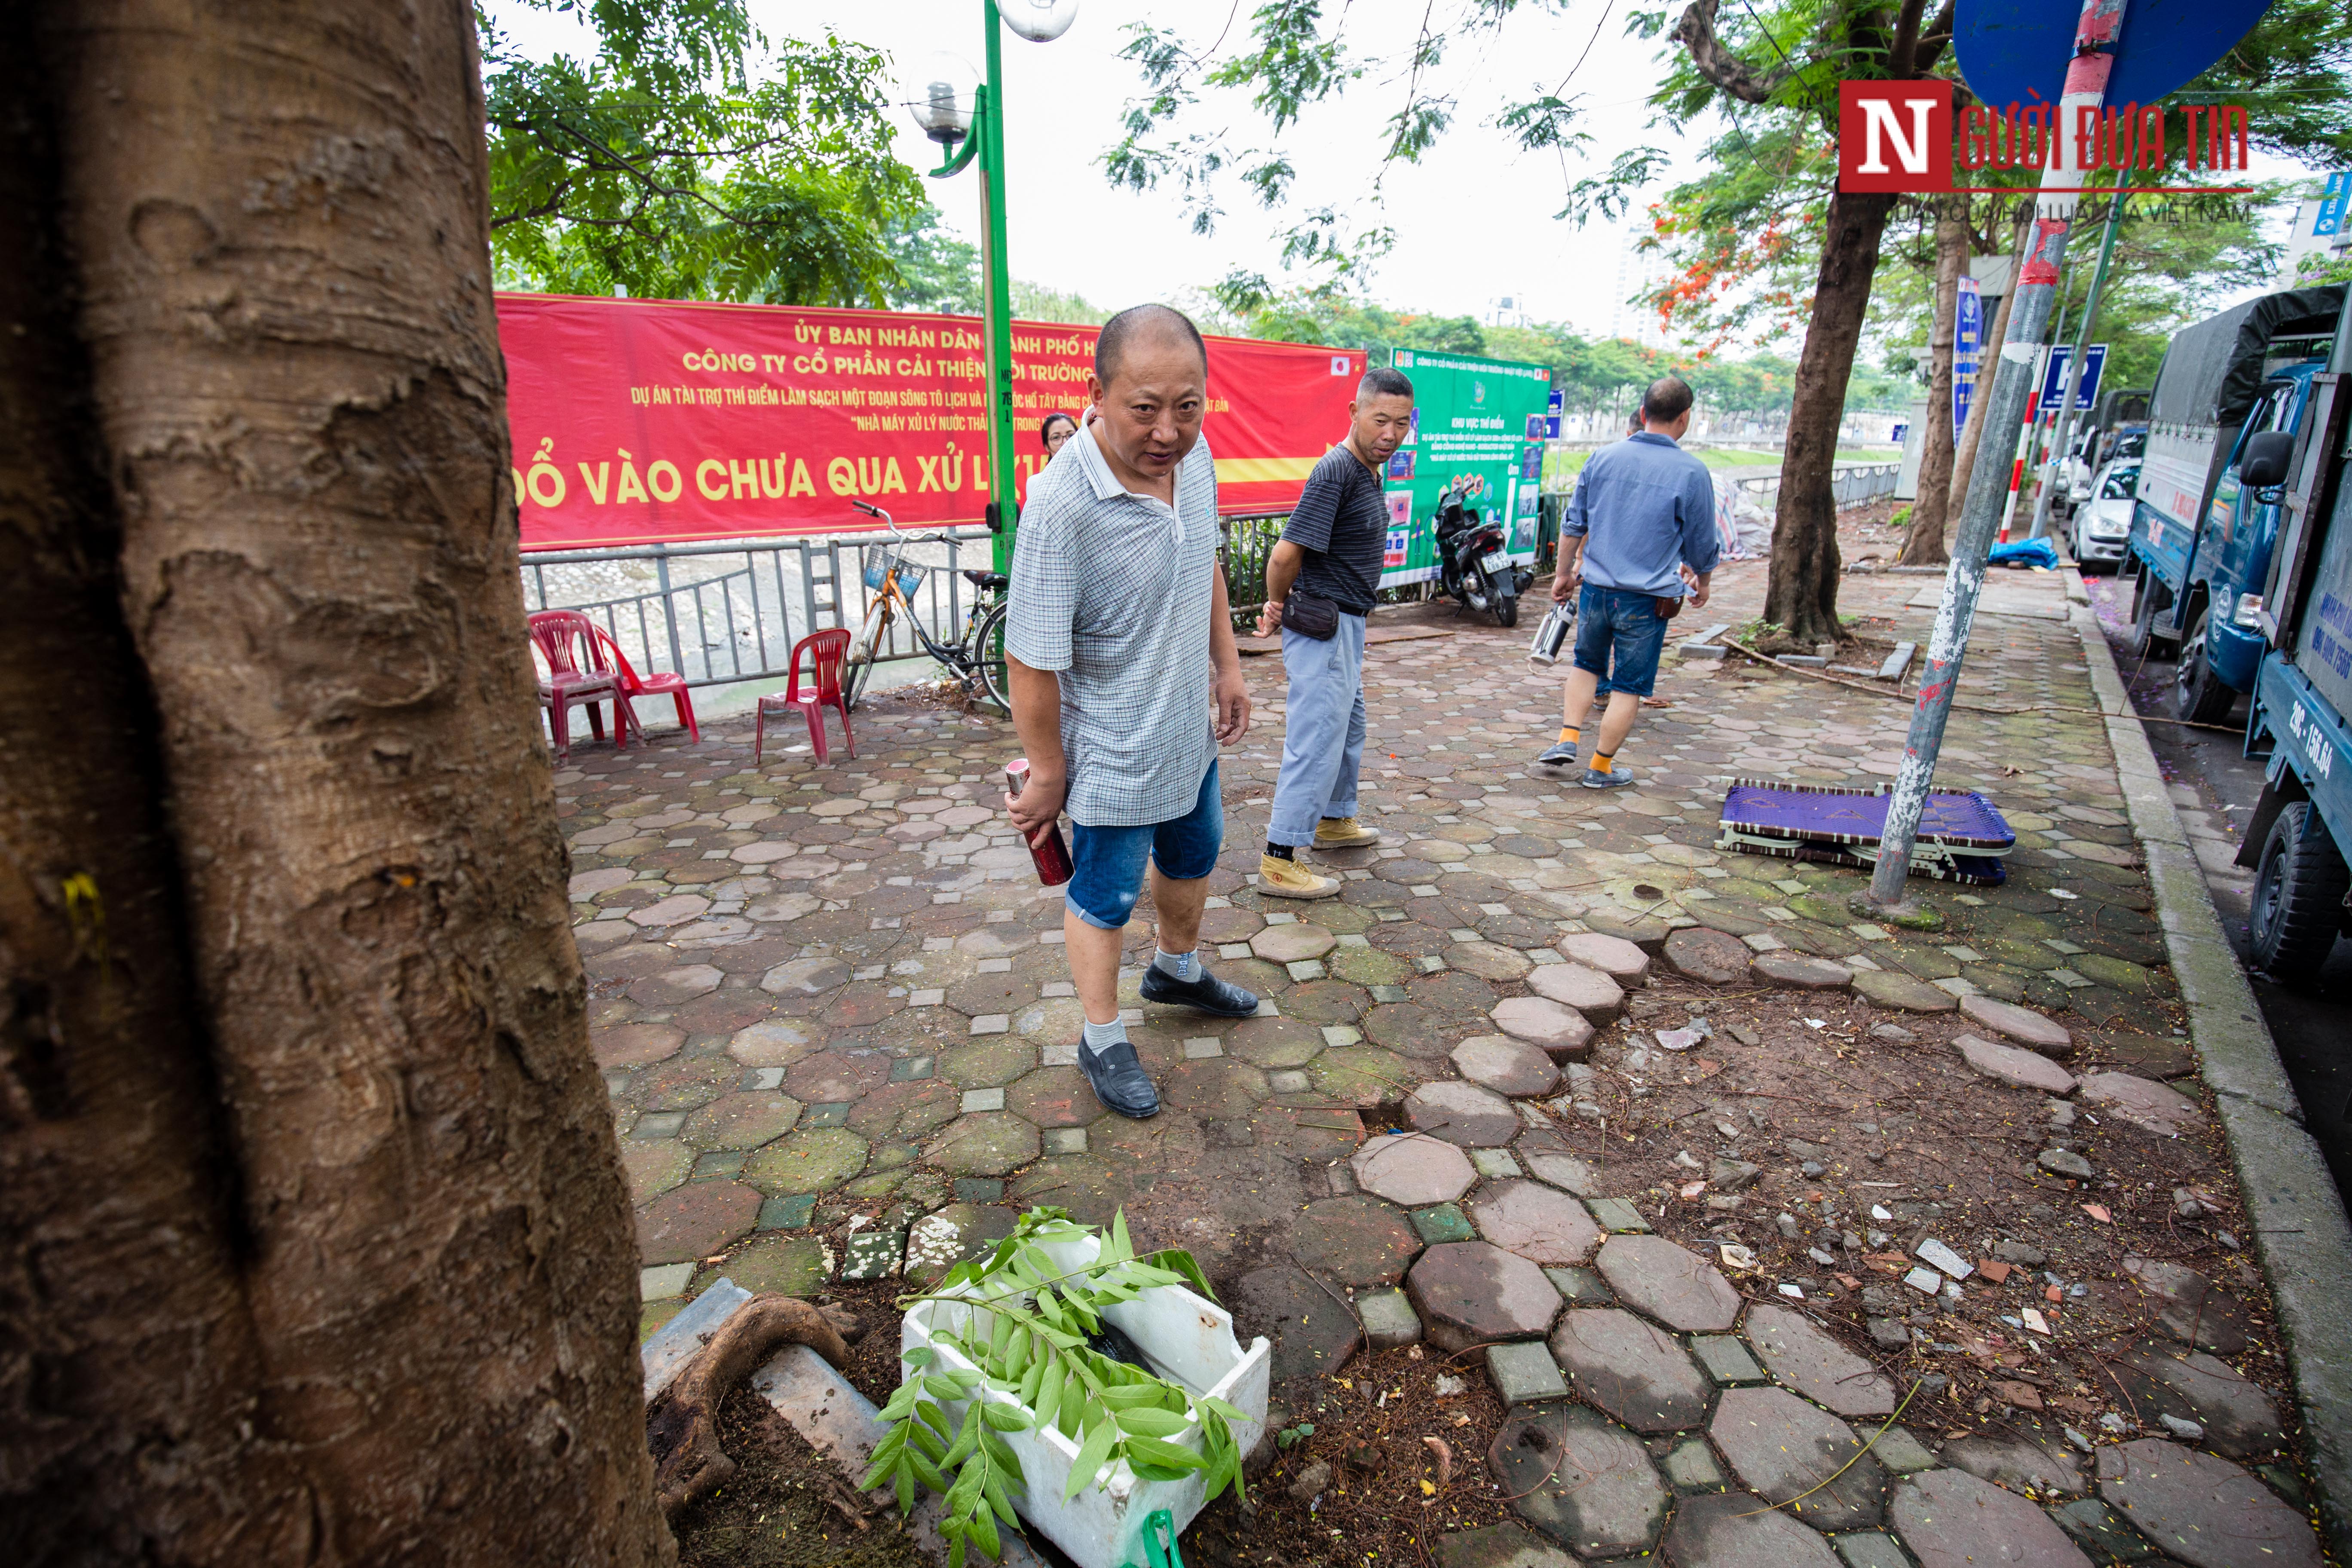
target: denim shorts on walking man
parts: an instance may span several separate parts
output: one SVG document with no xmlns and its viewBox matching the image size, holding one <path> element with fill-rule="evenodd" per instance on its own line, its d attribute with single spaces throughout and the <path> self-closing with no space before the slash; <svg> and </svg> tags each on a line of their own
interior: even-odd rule
<svg viewBox="0 0 2352 1568">
<path fill-rule="evenodd" d="M 1180 818 L 1142 826 L 1090 827 L 1073 819 L 1071 847 L 1074 873 L 1066 889 L 1066 906 L 1086 922 L 1102 930 L 1119 930 L 1128 923 L 1144 886 L 1147 859 L 1156 864 L 1163 876 L 1179 881 L 1206 877 L 1214 868 L 1223 845 L 1223 828 L 1217 763 L 1213 757 L 1190 810 Z"/>
<path fill-rule="evenodd" d="M 1587 582 L 1580 587 L 1578 627 L 1573 659 L 1574 667 L 1603 677 L 1610 691 L 1647 697 L 1653 690 L 1669 620 L 1656 615 L 1654 595 L 1596 586 Z"/>
</svg>

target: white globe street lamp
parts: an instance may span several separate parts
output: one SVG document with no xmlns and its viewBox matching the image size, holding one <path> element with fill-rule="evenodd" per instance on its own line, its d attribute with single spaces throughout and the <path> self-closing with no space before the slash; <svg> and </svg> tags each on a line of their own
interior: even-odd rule
<svg viewBox="0 0 2352 1568">
<path fill-rule="evenodd" d="M 978 105 L 979 74 L 966 60 L 951 52 L 940 50 L 927 58 L 917 77 L 916 95 L 909 107 L 913 120 L 928 139 L 951 149 L 970 134 Z"/>
<path fill-rule="evenodd" d="M 1078 8 L 1078 0 L 998 0 L 999 12 L 1006 25 L 1026 40 L 1038 43 L 1052 42 L 1066 32 L 1075 20 Z"/>
</svg>

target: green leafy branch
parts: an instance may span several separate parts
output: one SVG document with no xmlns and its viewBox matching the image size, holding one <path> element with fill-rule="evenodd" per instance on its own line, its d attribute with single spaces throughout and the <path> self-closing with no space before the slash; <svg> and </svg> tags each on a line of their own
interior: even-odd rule
<svg viewBox="0 0 2352 1568">
<path fill-rule="evenodd" d="M 932 1345 L 905 1352 L 908 1374 L 880 1415 L 889 1429 L 874 1452 L 861 1489 L 892 1488 L 903 1512 L 910 1511 L 920 1487 L 945 1496 L 941 1535 L 950 1542 L 950 1568 L 961 1568 L 970 1544 L 992 1560 L 1002 1555 L 1000 1525 L 1017 1528 L 1010 1498 L 1026 1484 L 1018 1458 L 1001 1435 L 1050 1426 L 1078 1447 L 1064 1500 L 1124 1462 L 1139 1479 L 1169 1482 L 1204 1470 L 1208 1501 L 1230 1485 L 1242 1493 L 1241 1453 L 1230 1424 L 1246 1418 L 1240 1409 L 1091 1349 L 1087 1342 L 1103 1330 L 1102 1310 L 1153 1289 L 1183 1284 L 1214 1300 L 1196 1261 L 1179 1248 L 1138 1258 L 1119 1213 L 1093 1261 L 1076 1269 L 1061 1269 L 1044 1247 L 1098 1235 L 1055 1207 L 1032 1209 L 987 1257 L 959 1264 L 931 1291 L 902 1300 L 902 1309 L 924 1301 L 951 1302 L 971 1313 L 960 1331 L 933 1324 Z M 951 1348 L 969 1366 L 949 1366 L 936 1347 Z M 1198 1428 L 1198 1449 L 1181 1440 Z M 965 1405 L 960 1423 L 948 1407 Z"/>
</svg>

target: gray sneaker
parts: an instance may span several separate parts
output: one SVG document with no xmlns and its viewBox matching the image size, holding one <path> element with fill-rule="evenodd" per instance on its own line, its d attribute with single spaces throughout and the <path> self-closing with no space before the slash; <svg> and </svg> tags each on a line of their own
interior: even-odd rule
<svg viewBox="0 0 2352 1568">
<path fill-rule="evenodd" d="M 1569 742 L 1558 742 L 1541 753 L 1536 761 L 1538 765 L 1548 765 L 1559 766 L 1571 765 L 1578 760 L 1579 745 Z"/>
<path fill-rule="evenodd" d="M 1605 790 L 1631 786 L 1635 781 L 1631 773 L 1622 768 L 1606 773 L 1589 768 L 1579 780 L 1583 787 L 1600 790 Z"/>
</svg>

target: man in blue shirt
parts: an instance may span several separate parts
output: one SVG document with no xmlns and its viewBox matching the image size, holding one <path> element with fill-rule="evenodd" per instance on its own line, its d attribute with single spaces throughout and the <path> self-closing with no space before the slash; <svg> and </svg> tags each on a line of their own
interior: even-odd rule
<svg viewBox="0 0 2352 1568">
<path fill-rule="evenodd" d="M 1543 765 L 1571 765 L 1579 756 L 1581 723 L 1605 675 L 1611 690 L 1590 763 L 1580 783 L 1594 790 L 1624 787 L 1634 780 L 1613 762 L 1654 684 L 1669 617 L 1681 608 L 1685 567 L 1695 576 L 1690 603 L 1704 607 L 1719 552 L 1712 479 L 1705 466 L 1676 445 L 1689 426 L 1694 394 L 1685 382 L 1670 375 L 1650 384 L 1642 402 L 1643 430 L 1594 454 L 1582 468 L 1565 516 L 1552 596 L 1559 603 L 1578 593 L 1578 627 L 1571 671 L 1563 686 L 1563 726 L 1558 742 L 1537 759 Z"/>
</svg>

